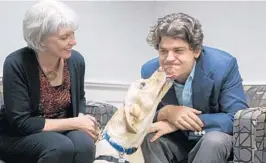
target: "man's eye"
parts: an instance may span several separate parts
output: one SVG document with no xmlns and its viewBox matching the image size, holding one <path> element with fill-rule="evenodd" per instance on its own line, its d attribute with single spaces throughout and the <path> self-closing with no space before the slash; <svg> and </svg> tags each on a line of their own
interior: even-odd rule
<svg viewBox="0 0 266 163">
<path fill-rule="evenodd" d="M 182 54 L 184 52 L 181 50 L 175 50 L 174 52 L 177 54 Z"/>
<path fill-rule="evenodd" d="M 161 50 L 163 49 L 159 50 L 159 53 L 163 54 L 167 54 L 167 51 L 165 50 Z"/>
</svg>

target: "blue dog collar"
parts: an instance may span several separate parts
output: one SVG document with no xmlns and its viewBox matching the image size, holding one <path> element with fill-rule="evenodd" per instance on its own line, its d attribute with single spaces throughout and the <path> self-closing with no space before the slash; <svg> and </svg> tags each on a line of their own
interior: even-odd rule
<svg viewBox="0 0 266 163">
<path fill-rule="evenodd" d="M 104 132 L 104 137 L 110 144 L 110 145 L 118 151 L 122 153 L 126 153 L 128 155 L 132 154 L 137 151 L 137 148 L 134 147 L 126 149 L 124 148 L 120 145 L 110 140 L 110 136 L 106 133 L 108 132 Z"/>
</svg>

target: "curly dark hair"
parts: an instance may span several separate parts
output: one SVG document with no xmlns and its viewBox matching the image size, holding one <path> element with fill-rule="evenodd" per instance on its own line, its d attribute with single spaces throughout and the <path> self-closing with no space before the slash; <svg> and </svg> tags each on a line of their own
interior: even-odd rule
<svg viewBox="0 0 266 163">
<path fill-rule="evenodd" d="M 184 13 L 175 13 L 164 16 L 163 18 L 158 18 L 158 19 L 155 25 L 151 27 L 149 33 L 147 37 L 147 41 L 149 45 L 153 46 L 156 50 L 158 50 L 160 41 L 163 36 L 167 36 L 181 39 L 187 42 L 192 50 L 194 51 L 198 51 L 202 49 L 203 39 L 204 36 L 202 31 L 200 22 L 196 19 Z"/>
</svg>

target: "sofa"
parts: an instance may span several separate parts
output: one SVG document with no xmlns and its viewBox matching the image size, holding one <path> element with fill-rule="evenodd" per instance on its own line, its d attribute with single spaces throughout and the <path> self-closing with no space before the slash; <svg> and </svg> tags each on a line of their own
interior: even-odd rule
<svg viewBox="0 0 266 163">
<path fill-rule="evenodd" d="M 235 116 L 234 123 L 234 131 L 233 135 L 234 139 L 234 163 L 266 163 L 266 129 L 265 131 L 266 125 L 266 85 L 245 85 L 244 88 L 249 108 L 250 109 L 244 112 L 239 111 Z M 257 110 L 256 112 L 253 110 Z"/>
<path fill-rule="evenodd" d="M 242 136 L 237 136 L 234 132 L 234 163 L 256 163 L 265 162 L 266 158 L 266 138 L 265 139 L 266 133 L 265 131 L 266 121 L 262 128 L 263 131 L 261 139 L 262 137 L 265 143 L 261 149 L 261 146 L 259 151 L 256 146 L 257 139 L 256 135 L 252 134 L 253 128 L 247 126 L 246 131 L 239 134 Z M 109 104 L 104 103 L 100 102 L 91 101 L 87 101 L 87 112 L 92 115 L 96 117 L 96 118 L 103 128 L 116 110 L 117 108 Z M 244 85 L 244 89 L 246 94 L 247 101 L 250 108 L 262 107 L 262 108 L 266 106 L 266 85 Z M 142 154 L 140 149 L 136 153 L 131 156 L 132 163 L 144 163 Z M 2 87 L 0 82 L 0 104 L 3 105 Z M 237 145 L 236 142 L 241 142 L 240 145 Z M 0 160 L 0 163 L 4 163 L 4 162 Z M 265 112 L 266 112 L 266 108 L 265 108 Z"/>
</svg>

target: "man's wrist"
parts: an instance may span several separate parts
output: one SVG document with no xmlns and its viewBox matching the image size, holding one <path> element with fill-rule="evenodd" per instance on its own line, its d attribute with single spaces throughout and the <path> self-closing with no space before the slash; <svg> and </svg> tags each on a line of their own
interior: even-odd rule
<svg viewBox="0 0 266 163">
<path fill-rule="evenodd" d="M 167 114 L 167 108 L 161 108 L 163 109 L 159 110 L 157 118 L 157 121 L 161 121 L 166 120 Z"/>
</svg>

